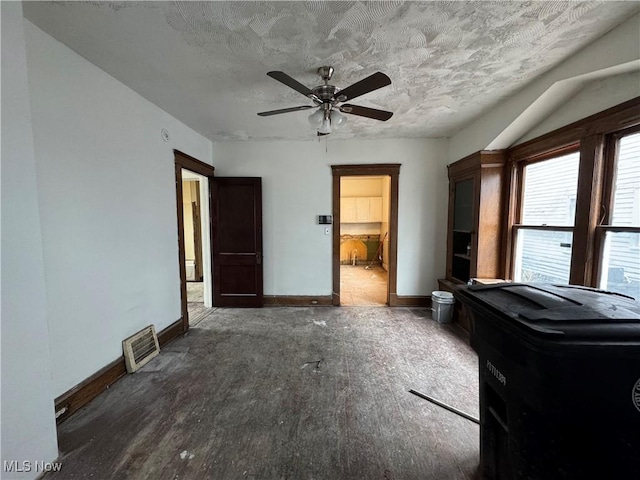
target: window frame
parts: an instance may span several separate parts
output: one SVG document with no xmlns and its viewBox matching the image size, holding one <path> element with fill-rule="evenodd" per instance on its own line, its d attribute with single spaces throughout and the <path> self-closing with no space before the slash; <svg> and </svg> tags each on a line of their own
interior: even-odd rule
<svg viewBox="0 0 640 480">
<path fill-rule="evenodd" d="M 510 257 L 511 279 L 515 278 L 516 273 L 515 268 L 517 264 L 516 259 L 518 239 L 518 233 L 525 230 L 532 231 L 536 231 L 571 232 L 573 238 L 576 220 L 575 218 L 572 226 L 562 225 L 542 225 L 526 224 L 522 223 L 524 212 L 524 194 L 526 179 L 526 167 L 574 153 L 579 153 L 580 146 L 579 143 L 574 143 L 518 162 L 516 172 L 516 194 L 517 196 L 511 234 L 511 250 Z M 573 249 L 573 239 L 572 241 L 572 251 Z M 575 214 L 577 217 L 577 210 Z"/>
<path fill-rule="evenodd" d="M 531 140 L 507 149 L 506 182 L 504 194 L 506 213 L 503 228 L 503 278 L 514 279 L 516 236 L 518 229 L 524 228 L 521 224 L 524 188 L 524 166 L 579 150 L 579 166 L 575 216 L 574 221 L 571 259 L 569 284 L 597 287 L 599 280 L 605 233 L 613 228 L 626 228 L 610 226 L 604 229 L 601 221 L 603 205 L 607 205 L 607 216 L 611 210 L 614 172 L 616 155 L 615 144 L 620 137 L 640 130 L 640 96 L 626 102 Z M 541 227 L 537 229 L 559 230 L 559 227 Z M 634 227 L 626 227 L 627 231 L 636 231 Z"/>
<path fill-rule="evenodd" d="M 619 143 L 622 138 L 633 134 L 640 133 L 640 124 L 639 124 L 607 134 L 604 140 L 604 156 L 602 191 L 602 212 L 601 217 L 595 227 L 595 237 L 593 270 L 592 275 L 594 287 L 599 287 L 601 278 L 603 273 L 602 263 L 607 232 L 620 233 L 630 232 L 631 233 L 640 233 L 640 227 L 616 225 L 611 224 L 615 197 L 614 183 L 616 179 L 617 161 L 619 150 Z"/>
</svg>

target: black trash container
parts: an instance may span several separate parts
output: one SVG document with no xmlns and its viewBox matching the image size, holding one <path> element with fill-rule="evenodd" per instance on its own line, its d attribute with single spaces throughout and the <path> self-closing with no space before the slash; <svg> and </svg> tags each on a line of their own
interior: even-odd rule
<svg viewBox="0 0 640 480">
<path fill-rule="evenodd" d="M 479 357 L 481 431 L 481 468 L 484 479 L 578 480 L 640 479 L 640 303 L 626 297 L 583 287 L 517 284 L 462 286 L 454 293 L 472 319 L 471 343 Z"/>
</svg>

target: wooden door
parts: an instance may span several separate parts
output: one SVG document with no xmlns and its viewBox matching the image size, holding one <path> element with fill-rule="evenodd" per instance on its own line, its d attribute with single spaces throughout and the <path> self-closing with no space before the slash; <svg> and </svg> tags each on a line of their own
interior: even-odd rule
<svg viewBox="0 0 640 480">
<path fill-rule="evenodd" d="M 215 177 L 213 181 L 213 213 L 212 217 L 214 278 L 214 305 L 224 307 L 261 307 L 263 303 L 262 232 L 261 178 L 247 178 Z"/>
</svg>

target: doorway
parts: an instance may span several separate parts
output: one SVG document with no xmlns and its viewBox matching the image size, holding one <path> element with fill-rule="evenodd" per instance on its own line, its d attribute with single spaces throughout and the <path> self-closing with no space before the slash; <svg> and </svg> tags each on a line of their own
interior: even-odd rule
<svg viewBox="0 0 640 480">
<path fill-rule="evenodd" d="M 183 236 L 185 248 L 185 266 L 186 276 L 187 306 L 190 326 L 195 326 L 208 312 L 212 305 L 211 251 L 210 236 L 206 233 L 210 231 L 210 219 L 208 202 L 209 194 L 208 178 L 184 168 L 182 168 L 182 177 Z"/>
<path fill-rule="evenodd" d="M 176 199 L 177 215 L 181 310 L 182 318 L 181 331 L 185 332 L 202 318 L 213 305 L 213 285 L 211 229 L 211 199 L 210 190 L 215 168 L 174 149 L 175 165 Z"/>
<path fill-rule="evenodd" d="M 388 281 L 388 257 L 390 190 L 391 176 L 342 176 L 340 190 L 340 221 L 339 225 L 340 233 L 340 298 L 342 306 L 383 306 L 387 304 Z"/>
<path fill-rule="evenodd" d="M 380 164 L 376 165 L 332 165 L 333 183 L 333 251 L 332 255 L 333 285 L 332 304 L 336 306 L 343 305 L 397 305 L 396 283 L 397 279 L 398 188 L 400 164 Z M 385 196 L 387 205 L 383 210 Z"/>
</svg>

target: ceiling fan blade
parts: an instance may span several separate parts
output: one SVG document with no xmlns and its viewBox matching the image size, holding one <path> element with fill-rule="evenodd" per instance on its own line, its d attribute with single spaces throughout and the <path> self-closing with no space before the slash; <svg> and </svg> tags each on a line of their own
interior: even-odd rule
<svg viewBox="0 0 640 480">
<path fill-rule="evenodd" d="M 318 137 L 329 135 L 329 133 L 322 133 L 318 131 L 317 134 Z"/>
<path fill-rule="evenodd" d="M 338 92 L 337 99 L 342 102 L 347 101 L 370 92 L 391 84 L 390 78 L 382 72 L 377 72 L 353 84 Z"/>
<path fill-rule="evenodd" d="M 257 113 L 258 116 L 269 116 L 298 111 L 316 108 L 315 106 L 299 106 L 297 107 L 292 107 L 288 108 Z"/>
<path fill-rule="evenodd" d="M 291 77 L 285 73 L 281 71 L 271 71 L 266 74 L 276 80 L 286 85 L 304 95 L 310 98 L 314 97 L 312 90 L 307 87 Z"/>
<path fill-rule="evenodd" d="M 386 121 L 393 116 L 393 112 L 390 112 L 371 108 L 348 104 L 340 106 L 340 111 L 344 113 L 356 115 L 370 118 L 382 121 Z"/>
</svg>

